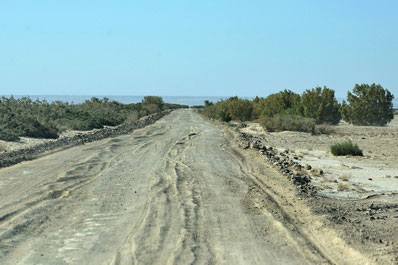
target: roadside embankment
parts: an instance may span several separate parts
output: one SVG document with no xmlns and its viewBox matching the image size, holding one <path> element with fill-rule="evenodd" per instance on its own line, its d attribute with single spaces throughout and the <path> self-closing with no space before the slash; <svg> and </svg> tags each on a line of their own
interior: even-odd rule
<svg viewBox="0 0 398 265">
<path fill-rule="evenodd" d="M 239 133 L 239 145 L 244 149 L 252 149 L 259 152 L 266 158 L 269 163 L 290 180 L 299 188 L 301 192 L 311 195 L 315 194 L 316 190 L 312 184 L 311 186 L 311 178 L 308 173 L 312 173 L 323 174 L 323 170 L 317 170 L 313 169 L 310 165 L 303 165 L 298 162 L 298 157 L 290 156 L 288 149 L 282 152 L 278 152 L 277 149 L 271 146 L 267 146 L 262 142 L 261 138 L 251 135 L 243 133 Z"/>
<path fill-rule="evenodd" d="M 308 133 L 294 132 L 267 132 L 259 125 L 254 123 L 242 126 L 238 124 L 233 126 L 237 138 L 241 147 L 259 152 L 266 160 L 270 164 L 295 184 L 300 192 L 304 195 L 308 194 L 305 201 L 313 213 L 324 217 L 325 225 L 336 232 L 349 245 L 372 259 L 378 264 L 398 264 L 398 222 L 398 202 L 397 183 L 398 179 L 396 145 L 395 140 L 398 132 L 396 125 L 396 119 L 388 127 L 357 127 L 343 124 L 333 127 L 333 132 L 327 135 L 312 135 Z M 364 156 L 360 157 L 348 156 L 334 157 L 329 150 L 330 145 L 350 138 L 364 149 Z M 230 125 L 225 127 L 231 130 Z"/>
<path fill-rule="evenodd" d="M 54 140 L 44 142 L 30 147 L 12 151 L 6 151 L 0 154 L 0 168 L 10 166 L 21 162 L 35 159 L 46 153 L 50 152 L 57 151 L 76 146 L 110 137 L 126 134 L 136 129 L 142 128 L 153 123 L 171 112 L 173 110 L 166 110 L 161 112 L 146 116 L 134 122 L 120 125 L 113 128 L 105 128 L 71 136 L 67 136 Z"/>
</svg>

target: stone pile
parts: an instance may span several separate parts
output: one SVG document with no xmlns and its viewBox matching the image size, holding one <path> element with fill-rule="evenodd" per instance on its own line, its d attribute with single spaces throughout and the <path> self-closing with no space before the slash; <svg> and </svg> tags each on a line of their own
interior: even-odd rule
<svg viewBox="0 0 398 265">
<path fill-rule="evenodd" d="M 303 165 L 298 162 L 299 158 L 296 156 L 290 154 L 289 149 L 279 153 L 276 149 L 271 146 L 267 146 L 263 143 L 263 139 L 259 137 L 251 135 L 244 133 L 239 133 L 239 145 L 244 149 L 252 149 L 261 153 L 271 165 L 284 175 L 290 180 L 298 187 L 301 192 L 312 195 L 316 193 L 314 186 L 311 185 L 311 178 L 309 173 L 313 175 L 316 174 L 320 175 L 323 174 L 323 170 L 317 170 L 313 169 L 310 165 Z"/>
<path fill-rule="evenodd" d="M 146 116 L 132 123 L 123 124 L 113 128 L 105 128 L 90 132 L 69 137 L 65 137 L 55 140 L 36 145 L 32 147 L 4 153 L 0 154 L 0 167 L 5 167 L 13 165 L 23 161 L 32 160 L 49 151 L 61 150 L 75 146 L 99 140 L 110 137 L 126 134 L 136 129 L 142 128 L 153 123 L 157 120 L 170 113 L 172 110 L 165 110 L 165 111 Z"/>
</svg>

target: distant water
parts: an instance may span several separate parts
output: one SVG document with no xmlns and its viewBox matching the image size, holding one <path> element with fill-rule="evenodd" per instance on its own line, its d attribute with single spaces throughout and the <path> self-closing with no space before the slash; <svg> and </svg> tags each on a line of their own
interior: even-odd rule
<svg viewBox="0 0 398 265">
<path fill-rule="evenodd" d="M 29 97 L 33 100 L 39 99 L 40 100 L 47 100 L 48 102 L 59 101 L 79 104 L 94 97 L 101 98 L 106 97 L 112 100 L 117 101 L 121 103 L 137 103 L 141 102 L 144 96 L 114 96 L 110 95 L 106 96 L 102 95 L 57 95 L 14 95 L 15 98 Z M 212 102 L 216 102 L 222 99 L 226 99 L 230 96 L 221 97 L 209 96 L 202 96 L 198 97 L 194 96 L 162 96 L 163 100 L 167 103 L 182 104 L 191 106 L 198 105 L 203 105 L 205 100 L 208 100 Z M 398 109 L 398 98 L 393 101 L 394 108 Z M 345 99 L 339 97 L 337 101 L 341 102 Z M 242 97 L 247 99 L 251 99 L 254 97 Z M 4 95 L 8 97 L 11 95 Z"/>
<path fill-rule="evenodd" d="M 127 96 L 97 95 L 35 95 L 14 95 L 14 98 L 28 97 L 34 100 L 38 99 L 41 100 L 45 100 L 49 102 L 59 101 L 73 103 L 77 104 L 82 103 L 87 100 L 89 100 L 93 97 L 102 98 L 106 97 L 112 100 L 117 101 L 121 103 L 137 103 L 141 102 L 144 96 Z M 216 102 L 222 99 L 229 98 L 227 97 L 218 97 L 210 96 L 206 97 L 184 96 L 162 96 L 164 102 L 168 103 L 189 105 L 190 106 L 199 105 L 203 105 L 205 100 Z M 9 97 L 9 94 L 4 96 Z"/>
</svg>

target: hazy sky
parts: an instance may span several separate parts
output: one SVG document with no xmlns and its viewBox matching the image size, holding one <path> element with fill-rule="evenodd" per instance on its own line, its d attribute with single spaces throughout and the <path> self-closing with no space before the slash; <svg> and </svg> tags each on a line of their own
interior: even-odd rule
<svg viewBox="0 0 398 265">
<path fill-rule="evenodd" d="M 315 0 L 287 1 L 227 0 L 177 1 L 173 0 L 153 1 L 104 0 L 100 1 L 14 0 L 0 0 L 0 94 L 37 94 L 158 95 L 227 96 L 232 95 L 245 96 L 266 95 L 286 88 L 298 92 L 317 86 L 326 85 L 336 90 L 338 97 L 344 97 L 347 91 L 352 89 L 355 83 L 380 83 L 398 97 L 398 1 L 394 0 L 344 0 L 327 1 Z"/>
</svg>

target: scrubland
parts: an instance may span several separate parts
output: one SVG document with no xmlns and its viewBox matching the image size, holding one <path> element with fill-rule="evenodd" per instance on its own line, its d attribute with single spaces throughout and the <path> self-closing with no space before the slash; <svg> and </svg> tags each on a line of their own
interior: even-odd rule
<svg viewBox="0 0 398 265">
<path fill-rule="evenodd" d="M 100 99 L 95 97 L 80 104 L 76 104 L 58 101 L 50 103 L 46 101 L 42 101 L 38 100 L 34 101 L 27 97 L 17 99 L 13 97 L 7 98 L 3 96 L 0 100 L 0 140 L 9 141 L 19 141 L 21 137 L 56 139 L 64 132 L 70 130 L 75 130 L 84 131 L 102 128 L 105 126 L 114 126 L 135 121 L 144 116 L 167 109 L 185 108 L 189 106 L 164 103 L 162 98 L 154 96 L 146 96 L 141 103 L 133 104 L 124 104 L 104 98 Z"/>
</svg>

